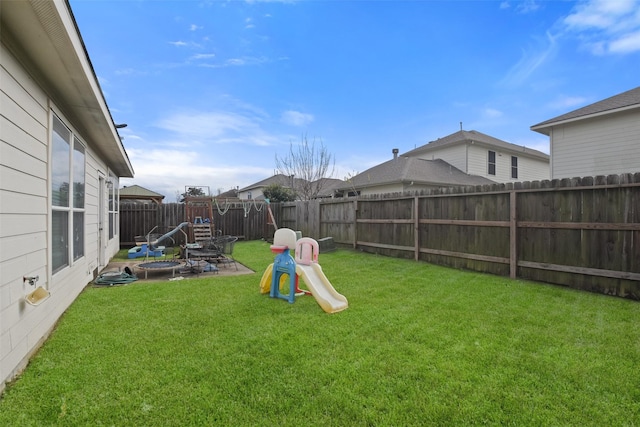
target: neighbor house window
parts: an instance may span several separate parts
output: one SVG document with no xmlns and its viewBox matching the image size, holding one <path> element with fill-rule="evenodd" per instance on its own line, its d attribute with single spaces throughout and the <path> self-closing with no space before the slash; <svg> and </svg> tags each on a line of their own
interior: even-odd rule
<svg viewBox="0 0 640 427">
<path fill-rule="evenodd" d="M 518 159 L 516 156 L 512 156 L 511 159 L 511 178 L 513 178 L 517 179 L 518 177 Z"/>
<path fill-rule="evenodd" d="M 69 265 L 73 261 L 83 257 L 85 252 L 84 243 L 85 174 L 85 149 L 82 144 L 62 122 L 55 114 L 53 118 L 51 167 L 52 173 L 52 243 L 52 269 L 54 273 Z"/>
<path fill-rule="evenodd" d="M 488 174 L 491 175 L 496 175 L 496 152 L 494 151 L 488 151 Z"/>
</svg>

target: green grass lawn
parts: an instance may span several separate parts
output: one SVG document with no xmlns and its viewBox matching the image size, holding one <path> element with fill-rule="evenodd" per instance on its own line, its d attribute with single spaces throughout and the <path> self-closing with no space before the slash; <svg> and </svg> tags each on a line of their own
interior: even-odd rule
<svg viewBox="0 0 640 427">
<path fill-rule="evenodd" d="M 338 314 L 325 314 L 312 297 L 301 297 L 293 305 L 258 293 L 262 271 L 274 259 L 267 242 L 238 242 L 233 255 L 257 274 L 132 284 L 123 287 L 87 288 L 62 318 L 56 330 L 18 381 L 8 387 L 0 403 L 0 425 L 95 425 L 170 426 L 199 425 L 248 426 L 374 426 L 506 424 L 511 425 L 640 425 L 640 305 L 636 302 L 557 287 L 444 268 L 422 263 L 341 250 L 319 256 L 322 267 L 334 287 L 349 299 L 350 308 Z"/>
</svg>

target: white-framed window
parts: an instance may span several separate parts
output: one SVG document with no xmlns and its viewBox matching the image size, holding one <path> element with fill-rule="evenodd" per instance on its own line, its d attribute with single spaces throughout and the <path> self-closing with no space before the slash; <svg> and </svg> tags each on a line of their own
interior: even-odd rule
<svg viewBox="0 0 640 427">
<path fill-rule="evenodd" d="M 51 164 L 52 176 L 51 183 L 52 197 L 51 201 L 52 221 L 52 268 L 53 274 L 84 256 L 85 252 L 84 232 L 85 226 L 85 147 L 81 142 L 62 121 L 54 113 L 52 131 Z"/>
<path fill-rule="evenodd" d="M 488 174 L 491 175 L 496 175 L 496 152 L 494 151 L 489 150 L 488 153 Z"/>
<path fill-rule="evenodd" d="M 517 179 L 518 177 L 518 159 L 516 156 L 512 156 L 511 159 L 511 178 Z"/>
<path fill-rule="evenodd" d="M 118 191 L 116 183 L 118 182 L 116 177 L 110 175 L 109 182 L 111 183 L 108 188 L 109 192 L 108 197 L 109 225 L 109 240 L 113 239 L 118 233 L 119 222 L 118 215 L 119 204 L 118 201 Z"/>
</svg>

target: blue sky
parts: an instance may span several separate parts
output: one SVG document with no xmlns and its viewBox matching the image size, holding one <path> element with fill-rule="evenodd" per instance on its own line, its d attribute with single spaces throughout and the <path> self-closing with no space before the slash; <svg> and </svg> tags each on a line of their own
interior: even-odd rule
<svg viewBox="0 0 640 427">
<path fill-rule="evenodd" d="M 640 0 L 578 1 L 326 1 L 70 0 L 72 9 L 115 122 L 129 124 L 120 133 L 135 171 L 135 179 L 123 179 L 121 185 L 137 184 L 165 195 L 169 203 L 188 186 L 208 186 L 212 194 L 238 187 L 244 187 L 275 174 L 275 156 L 285 157 L 292 143 L 297 145 L 304 136 L 324 145 L 335 158 L 337 179 L 360 172 L 391 158 L 393 147 L 402 153 L 459 130 L 475 130 L 509 142 L 549 152 L 548 138 L 529 130 L 532 125 L 640 85 Z"/>
</svg>

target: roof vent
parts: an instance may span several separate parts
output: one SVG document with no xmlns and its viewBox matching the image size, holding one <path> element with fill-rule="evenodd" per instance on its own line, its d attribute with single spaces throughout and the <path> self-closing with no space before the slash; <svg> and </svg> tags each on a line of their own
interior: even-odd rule
<svg viewBox="0 0 640 427">
<path fill-rule="evenodd" d="M 397 159 L 399 151 L 399 149 L 398 148 L 394 148 L 393 150 L 392 148 L 393 158 L 396 159 Z"/>
</svg>

